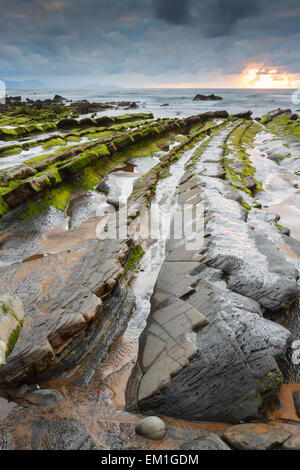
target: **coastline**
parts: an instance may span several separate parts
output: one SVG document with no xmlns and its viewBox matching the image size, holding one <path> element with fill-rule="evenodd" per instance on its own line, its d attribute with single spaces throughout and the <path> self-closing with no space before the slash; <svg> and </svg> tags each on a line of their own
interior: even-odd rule
<svg viewBox="0 0 300 470">
<path fill-rule="evenodd" d="M 189 108 L 176 115 L 181 104 L 153 107 L 129 100 L 122 103 L 107 102 L 84 113 L 60 103 L 42 106 L 32 120 L 14 125 L 9 112 L 0 117 L 12 120 L 2 127 L 1 147 L 5 161 L 27 154 L 21 165 L 1 168 L 1 185 L 4 210 L 1 219 L 1 291 L 20 296 L 25 306 L 25 320 L 20 339 L 0 374 L 5 396 L 16 405 L 4 405 L 0 431 L 2 448 L 178 449 L 186 442 L 216 434 L 223 438 L 225 431 L 240 421 L 268 423 L 283 434 L 282 443 L 298 433 L 299 420 L 291 402 L 291 391 L 299 390 L 297 366 L 292 372 L 286 362 L 289 350 L 298 337 L 297 322 L 298 277 L 300 241 L 269 212 L 264 198 L 268 190 L 262 169 L 258 180 L 258 164 L 273 155 L 266 138 L 269 133 L 284 143 L 286 152 L 270 169 L 275 175 L 280 169 L 283 183 L 289 173 L 290 181 L 283 189 L 287 195 L 296 194 L 300 170 L 297 163 L 299 118 L 287 109 L 276 116 L 266 112 L 262 121 L 215 111 L 206 104 L 196 108 L 198 113 L 185 118 Z M 166 238 L 160 247 L 139 238 L 150 208 L 156 203 L 162 212 L 173 214 L 177 203 L 203 200 L 207 211 L 204 222 L 206 244 L 194 253 L 177 251 Z M 217 334 L 210 329 L 220 321 L 219 309 L 235 343 L 235 356 L 229 356 L 229 376 L 234 396 L 213 414 L 202 411 L 190 385 L 189 368 L 207 369 L 209 401 L 220 386 L 224 395 L 229 383 L 222 384 L 216 363 L 202 364 L 201 359 L 215 350 Z M 162 347 L 168 357 L 149 359 L 158 346 L 149 346 L 149 354 L 143 357 L 153 321 L 161 326 L 165 321 L 157 316 L 158 306 L 172 300 L 171 312 L 184 330 L 174 332 L 176 343 L 186 352 L 173 351 L 176 365 L 168 363 L 173 341 Z M 107 224 L 104 209 L 113 206 L 120 212 L 122 196 L 128 198 L 129 208 L 126 223 L 129 238 L 98 240 L 97 224 Z M 155 443 L 135 435 L 135 423 L 146 413 L 154 411 L 165 419 L 169 434 L 163 442 Z M 135 387 L 148 370 L 143 360 L 163 362 L 164 376 L 161 384 L 147 392 L 154 403 L 145 403 L 146 393 L 133 405 L 128 403 L 136 394 Z M 132 293 L 131 284 L 145 271 L 154 247 L 163 250 L 158 252 L 156 278 L 149 273 L 147 289 Z M 45 390 L 55 390 L 61 393 L 59 400 L 46 405 L 39 404 L 34 386 L 38 383 Z M 183 303 L 192 316 L 187 326 L 178 313 Z M 196 424 L 180 403 L 193 400 L 188 406 L 194 413 Z M 47 107 L 58 106 L 51 121 L 45 114 Z M 237 416 L 230 412 L 235 400 L 243 411 Z M 129 408 L 138 407 L 136 414 L 125 410 L 125 390 Z M 16 395 L 17 387 L 29 386 L 22 397 Z M 241 396 L 236 396 L 240 383 L 247 384 Z M 231 341 L 221 335 L 225 352 Z M 136 295 L 140 295 L 141 311 L 136 311 Z M 21 104 L 19 114 L 22 120 L 27 105 Z M 127 328 L 129 319 L 136 316 L 136 323 Z M 170 112 L 169 119 L 160 119 L 158 115 Z M 138 360 L 140 373 L 131 373 Z M 253 399 L 250 407 L 244 400 L 250 394 Z M 198 390 L 207 380 L 199 376 Z M 155 398 L 165 394 L 163 406 Z M 66 431 L 72 437 L 68 444 L 64 437 Z M 213 299 L 210 306 L 205 305 L 207 298 Z M 38 154 L 32 157 L 33 148 L 38 148 Z M 241 334 L 239 320 L 245 326 Z M 216 351 L 213 360 L 223 354 Z M 235 315 L 226 317 L 231 308 Z M 207 407 L 217 407 L 213 400 Z M 187 380 L 186 387 L 176 388 Z M 225 101 L 218 108 L 226 109 Z M 174 412 L 174 392 L 177 398 Z M 277 395 L 283 381 L 282 393 Z"/>
</svg>

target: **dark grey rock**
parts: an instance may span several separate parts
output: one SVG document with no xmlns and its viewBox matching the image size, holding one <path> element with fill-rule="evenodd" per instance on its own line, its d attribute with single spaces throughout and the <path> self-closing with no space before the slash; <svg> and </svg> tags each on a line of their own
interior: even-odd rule
<svg viewBox="0 0 300 470">
<path fill-rule="evenodd" d="M 300 391 L 297 391 L 293 393 L 293 395 L 294 405 L 298 416 L 300 419 Z"/>
<path fill-rule="evenodd" d="M 203 95 L 199 94 L 194 97 L 193 101 L 218 101 L 223 100 L 223 98 L 215 95 L 214 94 L 208 95 Z"/>
<path fill-rule="evenodd" d="M 235 118 L 242 119 L 251 119 L 252 113 L 253 115 L 252 111 L 248 110 L 250 111 L 238 113 L 233 115 Z"/>
</svg>

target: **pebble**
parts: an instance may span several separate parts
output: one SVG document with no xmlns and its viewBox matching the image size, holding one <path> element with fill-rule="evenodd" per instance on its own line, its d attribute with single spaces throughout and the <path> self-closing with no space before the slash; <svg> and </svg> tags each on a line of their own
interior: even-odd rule
<svg viewBox="0 0 300 470">
<path fill-rule="evenodd" d="M 166 425 L 163 420 L 155 416 L 151 416 L 143 419 L 136 425 L 136 433 L 146 438 L 154 440 L 161 440 L 165 437 L 167 433 L 167 429 Z"/>
</svg>

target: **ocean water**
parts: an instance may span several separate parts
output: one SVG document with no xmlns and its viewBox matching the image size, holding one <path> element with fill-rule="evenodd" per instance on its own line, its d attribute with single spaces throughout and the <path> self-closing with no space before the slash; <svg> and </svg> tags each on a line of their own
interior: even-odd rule
<svg viewBox="0 0 300 470">
<path fill-rule="evenodd" d="M 299 111 L 300 105 L 300 98 L 298 104 L 292 102 L 292 97 L 295 90 L 287 89 L 274 90 L 242 89 L 190 89 L 113 89 L 115 90 L 104 89 L 7 89 L 7 96 L 22 96 L 22 98 L 41 99 L 53 98 L 56 93 L 73 101 L 85 99 L 91 101 L 99 102 L 122 101 L 134 101 L 139 103 L 141 109 L 147 112 L 152 112 L 157 117 L 170 117 L 181 116 L 183 117 L 208 111 L 219 110 L 226 110 L 230 113 L 236 113 L 249 110 L 253 110 L 253 117 L 260 116 L 271 110 L 278 108 L 289 108 L 293 111 Z M 193 102 L 193 98 L 198 93 L 205 94 L 209 94 L 213 93 L 219 96 L 223 97 L 223 101 Z M 124 110 L 109 110 L 104 113 L 113 115 L 117 114 L 124 113 Z M 168 107 L 162 107 L 163 104 L 168 104 Z"/>
</svg>

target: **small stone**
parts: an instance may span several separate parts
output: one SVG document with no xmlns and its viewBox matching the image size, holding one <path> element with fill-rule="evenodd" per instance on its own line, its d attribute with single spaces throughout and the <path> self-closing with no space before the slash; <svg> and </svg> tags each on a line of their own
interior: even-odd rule
<svg viewBox="0 0 300 470">
<path fill-rule="evenodd" d="M 154 440 L 162 440 L 166 436 L 167 432 L 167 428 L 165 423 L 160 418 L 152 416 L 153 417 L 148 417 L 141 420 L 136 426 L 136 433 L 146 438 Z"/>
<path fill-rule="evenodd" d="M 32 404 L 39 406 L 52 406 L 58 403 L 64 399 L 63 395 L 57 390 L 53 389 L 45 389 L 41 390 L 38 390 L 32 393 L 25 396 L 26 401 L 27 401 Z"/>
<path fill-rule="evenodd" d="M 208 435 L 192 441 L 188 441 L 183 443 L 180 447 L 181 450 L 222 450 L 220 451 L 227 450 L 231 450 L 229 446 L 218 436 L 215 434 L 210 434 Z"/>
<path fill-rule="evenodd" d="M 251 423 L 247 424 L 237 425 L 227 429 L 222 437 L 233 447 L 239 450 L 266 450 L 274 448 L 274 447 L 283 443 L 291 436 L 290 432 L 270 425 L 259 423 Z"/>
<path fill-rule="evenodd" d="M 294 405 L 298 416 L 300 419 L 300 391 L 297 391 L 293 393 Z"/>
<path fill-rule="evenodd" d="M 300 435 L 296 435 L 291 437 L 283 444 L 282 448 L 285 450 L 300 450 Z"/>
</svg>

